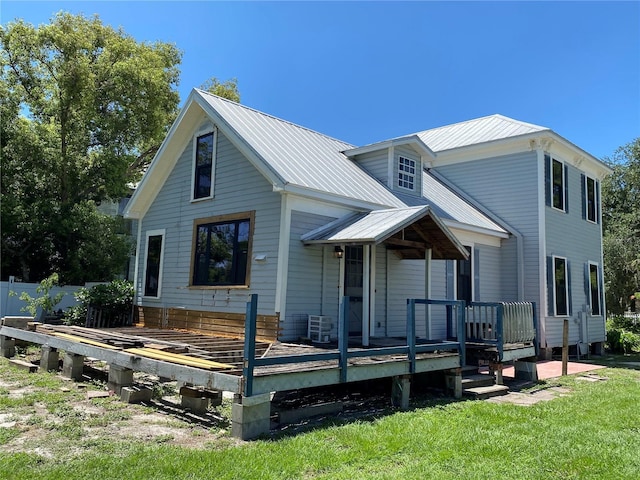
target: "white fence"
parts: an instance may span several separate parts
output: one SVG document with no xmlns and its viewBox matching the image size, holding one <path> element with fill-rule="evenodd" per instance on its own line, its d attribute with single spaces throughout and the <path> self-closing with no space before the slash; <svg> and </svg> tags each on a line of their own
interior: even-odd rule
<svg viewBox="0 0 640 480">
<path fill-rule="evenodd" d="M 30 283 L 16 282 L 12 278 L 8 281 L 0 282 L 0 317 L 11 316 L 29 316 L 30 312 L 20 310 L 26 306 L 26 302 L 19 299 L 21 292 L 27 292 L 30 296 L 35 298 L 41 295 L 36 292 L 39 283 Z M 60 292 L 66 293 L 59 304 L 55 308 L 56 312 L 59 309 L 64 310 L 69 307 L 77 304 L 73 293 L 78 290 L 81 286 L 65 286 L 61 287 L 54 287 L 49 294 L 53 297 Z M 17 295 L 11 295 L 12 290 Z"/>
</svg>

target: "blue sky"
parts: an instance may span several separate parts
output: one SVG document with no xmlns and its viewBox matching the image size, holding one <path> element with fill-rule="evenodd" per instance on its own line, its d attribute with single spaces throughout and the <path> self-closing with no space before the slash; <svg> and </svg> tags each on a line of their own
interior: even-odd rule
<svg viewBox="0 0 640 480">
<path fill-rule="evenodd" d="M 104 23 L 120 28 L 140 41 L 162 41 L 176 44 L 183 52 L 180 99 L 214 75 L 222 80 L 237 77 L 243 104 L 349 142 L 360 145 L 495 113 L 548 127 L 598 158 L 612 155 L 616 148 L 640 136 L 640 2 L 252 2 L 174 1 L 46 2 L 1 0 L 0 17 L 2 25 L 19 18 L 36 25 L 48 22 L 54 13 L 61 10 L 88 15 L 97 13 Z"/>
</svg>

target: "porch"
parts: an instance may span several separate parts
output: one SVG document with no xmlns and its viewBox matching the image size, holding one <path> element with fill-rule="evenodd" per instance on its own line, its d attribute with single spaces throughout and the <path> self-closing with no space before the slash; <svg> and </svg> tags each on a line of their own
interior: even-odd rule
<svg viewBox="0 0 640 480">
<path fill-rule="evenodd" d="M 15 354 L 15 339 L 42 345 L 40 369 L 58 369 L 59 352 L 64 351 L 63 373 L 72 378 L 82 375 L 83 358 L 89 357 L 104 361 L 109 365 L 109 385 L 117 391 L 133 383 L 133 371 L 141 371 L 179 382 L 206 397 L 215 392 L 229 392 L 234 395 L 233 412 L 233 435 L 245 439 L 252 438 L 269 430 L 271 394 L 278 392 L 384 378 L 393 378 L 392 399 L 401 408 L 408 408 L 410 383 L 415 374 L 430 372 L 446 372 L 452 380 L 451 388 L 458 398 L 462 393 L 462 373 L 468 349 L 465 340 L 467 333 L 475 325 L 466 323 L 468 308 L 460 301 L 409 299 L 407 305 L 407 338 L 373 338 L 369 347 L 349 345 L 348 323 L 342 320 L 337 344 L 304 345 L 262 341 L 256 338 L 257 326 L 257 296 L 253 295 L 247 305 L 244 339 L 207 335 L 191 331 L 141 327 L 106 329 L 44 325 L 32 323 L 25 329 L 3 325 L 0 330 L 1 354 L 7 358 Z M 416 305 L 444 307 L 449 314 L 446 338 L 439 340 L 416 337 Z M 495 325 L 491 329 L 504 329 L 505 317 L 496 307 Z M 501 344 L 496 341 L 487 347 L 499 349 Z M 345 297 L 342 308 L 348 308 L 349 302 Z M 510 351 L 511 347 L 502 345 L 502 351 Z M 482 319 L 489 321 L 489 314 Z"/>
</svg>

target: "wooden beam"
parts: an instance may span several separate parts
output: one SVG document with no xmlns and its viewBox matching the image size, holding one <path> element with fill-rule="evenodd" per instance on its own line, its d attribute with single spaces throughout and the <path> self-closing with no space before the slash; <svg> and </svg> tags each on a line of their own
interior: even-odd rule
<svg viewBox="0 0 640 480">
<path fill-rule="evenodd" d="M 419 226 L 414 223 L 410 226 L 426 244 L 428 249 L 430 247 L 432 243 L 428 236 L 427 235 Z"/>
<path fill-rule="evenodd" d="M 403 247 L 407 247 L 414 248 L 423 249 L 423 250 L 427 248 L 427 245 L 425 243 L 407 240 L 392 237 L 385 240 L 385 243 L 392 245 Z"/>
</svg>

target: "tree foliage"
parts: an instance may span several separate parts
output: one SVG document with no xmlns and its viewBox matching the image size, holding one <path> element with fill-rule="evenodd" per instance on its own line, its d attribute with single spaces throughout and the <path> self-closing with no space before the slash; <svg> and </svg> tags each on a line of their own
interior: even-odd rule
<svg viewBox="0 0 640 480">
<path fill-rule="evenodd" d="M 619 148 L 610 159 L 605 159 L 613 170 L 612 174 L 602 181 L 603 242 L 605 281 L 608 310 L 614 313 L 620 313 L 625 310 L 629 297 L 640 289 L 640 137 L 630 143 Z"/>
<path fill-rule="evenodd" d="M 237 78 L 232 78 L 223 82 L 219 81 L 216 77 L 212 77 L 205 82 L 200 88 L 208 92 L 235 102 L 240 103 L 240 95 L 237 84 Z"/>
<path fill-rule="evenodd" d="M 179 97 L 177 90 L 181 54 L 175 46 L 164 43 L 139 43 L 122 31 L 102 24 L 99 18 L 59 13 L 46 25 L 35 27 L 20 20 L 0 28 L 0 136 L 2 181 L 2 276 L 17 275 L 26 280 L 39 280 L 58 270 L 62 283 L 81 283 L 88 280 L 109 280 L 121 269 L 129 251 L 120 220 L 102 215 L 96 207 L 100 202 L 123 197 L 132 183 L 137 181 L 157 150 L 177 112 Z"/>
</svg>

